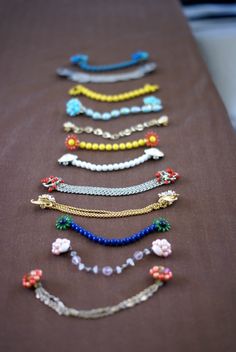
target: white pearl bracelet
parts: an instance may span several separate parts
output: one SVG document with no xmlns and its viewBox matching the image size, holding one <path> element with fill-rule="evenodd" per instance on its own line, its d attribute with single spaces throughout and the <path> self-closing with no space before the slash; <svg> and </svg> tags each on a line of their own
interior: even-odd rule
<svg viewBox="0 0 236 352">
<path fill-rule="evenodd" d="M 144 150 L 144 154 L 134 159 L 127 161 L 119 163 L 109 164 L 95 164 L 88 162 L 79 160 L 77 155 L 71 154 L 66 154 L 62 156 L 62 157 L 58 159 L 58 164 L 66 166 L 70 165 L 78 167 L 87 169 L 93 171 L 98 171 L 98 172 L 102 171 L 106 172 L 107 171 L 114 171 L 126 169 L 137 166 L 151 159 L 157 160 L 158 159 L 164 156 L 163 152 L 157 148 L 149 148 Z"/>
</svg>

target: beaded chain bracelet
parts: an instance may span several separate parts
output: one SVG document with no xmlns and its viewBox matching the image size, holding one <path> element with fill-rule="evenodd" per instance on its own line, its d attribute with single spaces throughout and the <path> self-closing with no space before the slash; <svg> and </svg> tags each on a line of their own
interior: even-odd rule
<svg viewBox="0 0 236 352">
<path fill-rule="evenodd" d="M 149 273 L 155 281 L 154 284 L 151 285 L 131 298 L 125 300 L 116 305 L 99 308 L 88 310 L 78 310 L 73 308 L 69 308 L 65 306 L 63 302 L 57 297 L 51 294 L 44 289 L 41 281 L 42 275 L 42 270 L 38 269 L 32 270 L 28 273 L 23 276 L 22 281 L 22 285 L 26 288 L 33 289 L 35 293 L 35 297 L 47 306 L 54 310 L 58 315 L 63 316 L 69 316 L 86 319 L 95 319 L 105 317 L 134 306 L 145 301 L 154 295 L 164 283 L 172 279 L 173 275 L 170 269 L 162 266 L 153 266 L 149 271 Z"/>
<path fill-rule="evenodd" d="M 69 90 L 69 95 L 73 96 L 82 95 L 86 96 L 86 97 L 97 101 L 108 102 L 119 102 L 139 97 L 140 96 L 155 92 L 159 89 L 159 85 L 155 85 L 145 84 L 144 87 L 130 91 L 125 92 L 114 95 L 109 95 L 98 93 L 81 85 L 77 85 Z"/>
<path fill-rule="evenodd" d="M 68 101 L 66 105 L 66 111 L 69 116 L 74 117 L 80 114 L 84 114 L 89 117 L 95 120 L 102 120 L 106 121 L 113 118 L 117 118 L 120 116 L 126 116 L 132 114 L 148 113 L 157 112 L 161 111 L 163 107 L 162 106 L 161 100 L 153 96 L 148 96 L 143 99 L 144 105 L 142 106 L 134 106 L 130 108 L 125 107 L 107 112 L 102 113 L 93 110 L 82 105 L 79 99 L 73 98 Z"/>
<path fill-rule="evenodd" d="M 154 220 L 152 224 L 137 232 L 127 237 L 121 238 L 108 238 L 103 236 L 99 236 L 87 230 L 78 224 L 74 222 L 74 221 L 69 215 L 64 215 L 57 218 L 56 223 L 56 228 L 59 230 L 68 230 L 68 229 L 72 230 L 91 241 L 97 244 L 104 246 L 115 247 L 126 246 L 134 243 L 138 241 L 152 233 L 157 231 L 158 232 L 163 233 L 170 230 L 171 226 L 167 220 L 163 218 L 159 218 Z"/>
<path fill-rule="evenodd" d="M 160 150 L 156 148 L 150 148 L 144 150 L 144 154 L 134 159 L 127 161 L 119 163 L 109 164 L 95 164 L 78 159 L 78 156 L 73 154 L 65 154 L 60 158 L 58 160 L 58 164 L 66 166 L 71 165 L 77 167 L 86 169 L 91 171 L 104 172 L 122 170 L 134 167 L 139 165 L 147 161 L 152 159 L 157 160 L 163 157 L 164 153 Z"/>
<path fill-rule="evenodd" d="M 77 54 L 73 56 L 70 58 L 70 62 L 75 65 L 78 65 L 81 69 L 85 71 L 98 72 L 103 72 L 117 70 L 130 67 L 138 64 L 148 60 L 149 59 L 149 55 L 147 52 L 143 51 L 138 51 L 140 52 L 133 53 L 130 60 L 112 64 L 102 65 L 90 65 L 88 62 L 89 58 L 87 55 L 81 54 Z"/>
<path fill-rule="evenodd" d="M 139 209 L 132 209 L 116 211 L 89 209 L 78 208 L 62 204 L 57 203 L 54 197 L 50 195 L 46 194 L 39 196 L 37 200 L 31 200 L 31 203 L 39 205 L 41 209 L 46 209 L 46 208 L 50 209 L 57 210 L 64 213 L 75 215 L 83 217 L 98 218 L 110 218 L 125 217 L 146 214 L 151 212 L 155 210 L 163 209 L 173 204 L 177 200 L 179 195 L 175 192 L 170 190 L 169 191 L 163 192 L 158 194 L 158 198 L 157 202 L 151 204 L 143 208 Z"/>
<path fill-rule="evenodd" d="M 84 186 L 70 185 L 65 183 L 63 179 L 59 177 L 51 176 L 41 179 L 41 183 L 49 192 L 56 191 L 63 193 L 81 194 L 85 195 L 100 196 L 126 196 L 141 193 L 155 188 L 163 185 L 167 185 L 175 182 L 179 178 L 179 174 L 170 168 L 160 171 L 156 173 L 154 178 L 141 184 L 135 185 L 134 186 L 118 188 L 119 187 L 113 188 L 102 187 Z"/>
<path fill-rule="evenodd" d="M 89 273 L 98 274 L 102 274 L 107 277 L 109 277 L 113 274 L 117 274 L 119 275 L 124 272 L 125 269 L 132 267 L 134 267 L 136 262 L 141 261 L 144 257 L 153 253 L 158 256 L 165 258 L 169 256 L 172 252 L 171 248 L 171 244 L 165 239 L 158 239 L 152 242 L 152 246 L 143 250 L 139 250 L 134 253 L 132 257 L 127 258 L 124 264 L 118 265 L 114 268 L 108 265 L 101 268 L 97 265 L 89 266 L 83 263 L 81 258 L 76 251 L 73 250 L 71 246 L 71 241 L 65 238 L 57 238 L 52 244 L 51 252 L 55 255 L 61 255 L 59 254 L 70 252 L 71 260 L 72 264 L 77 267 L 78 271 L 84 271 Z"/>
<path fill-rule="evenodd" d="M 140 147 L 156 147 L 159 143 L 159 139 L 158 135 L 154 132 L 150 131 L 151 132 L 146 133 L 144 137 L 145 138 L 137 139 L 139 140 L 128 141 L 124 143 L 112 143 L 114 144 L 109 143 L 105 144 L 103 143 L 99 143 L 80 141 L 76 135 L 74 134 L 68 135 L 65 140 L 65 145 L 67 149 L 73 151 L 77 149 L 84 149 L 96 151 L 121 151 L 133 149 L 136 149 Z"/>
<path fill-rule="evenodd" d="M 72 81 L 80 83 L 90 83 L 88 82 L 97 83 L 113 83 L 121 81 L 126 81 L 135 79 L 139 79 L 152 72 L 156 70 L 157 66 L 156 63 L 152 62 L 153 63 L 149 63 L 141 65 L 141 66 L 134 70 L 129 72 L 112 74 L 92 74 L 77 72 L 67 68 L 59 68 L 55 71 L 60 77 L 69 79 Z"/>
<path fill-rule="evenodd" d="M 133 133 L 138 132 L 140 132 L 147 128 L 152 127 L 164 127 L 168 126 L 168 116 L 160 116 L 162 117 L 156 119 L 152 119 L 143 123 L 140 123 L 134 126 L 125 129 L 113 134 L 111 132 L 105 131 L 104 131 L 100 128 L 94 128 L 90 126 L 81 127 L 81 126 L 76 125 L 69 121 L 63 124 L 64 130 L 66 132 L 72 132 L 77 134 L 88 133 L 86 134 L 91 134 L 91 133 L 97 136 L 99 136 L 105 139 L 117 140 L 123 137 L 129 136 Z"/>
</svg>

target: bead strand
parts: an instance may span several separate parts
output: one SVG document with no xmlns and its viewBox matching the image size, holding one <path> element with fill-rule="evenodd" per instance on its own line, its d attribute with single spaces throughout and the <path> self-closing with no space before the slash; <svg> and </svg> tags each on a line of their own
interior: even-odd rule
<svg viewBox="0 0 236 352">
<path fill-rule="evenodd" d="M 103 120 L 105 121 L 122 116 L 126 116 L 135 114 L 159 112 L 163 109 L 161 100 L 155 97 L 150 96 L 143 99 L 144 105 L 142 106 L 132 106 L 131 108 L 125 107 L 107 112 L 101 113 L 90 108 L 87 108 L 83 106 L 79 99 L 73 98 L 68 101 L 66 105 L 66 111 L 69 116 L 74 117 L 80 114 L 84 114 L 89 117 L 95 120 Z"/>
<path fill-rule="evenodd" d="M 125 246 L 136 242 L 150 234 L 157 231 L 160 232 L 165 232 L 170 230 L 171 226 L 167 220 L 163 218 L 155 219 L 152 224 L 139 231 L 135 233 L 130 236 L 119 239 L 120 238 L 113 238 L 113 239 L 102 236 L 99 236 L 92 233 L 73 221 L 72 217 L 66 215 L 59 217 L 56 221 L 56 228 L 59 230 L 65 230 L 70 229 L 78 233 L 89 240 L 100 245 L 107 246 L 112 246 L 116 247 L 121 246 Z"/>
<path fill-rule="evenodd" d="M 119 163 L 107 164 L 96 164 L 80 160 L 77 155 L 71 154 L 65 154 L 60 158 L 58 159 L 58 163 L 61 165 L 66 166 L 71 165 L 77 167 L 86 169 L 91 171 L 102 172 L 107 172 L 127 169 L 130 168 L 135 167 L 147 161 L 152 159 L 157 160 L 163 157 L 164 157 L 164 153 L 160 150 L 156 148 L 150 148 L 144 150 L 144 154 L 134 159 Z"/>
<path fill-rule="evenodd" d="M 142 51 L 138 51 L 140 52 L 133 53 L 130 60 L 112 64 L 104 65 L 91 65 L 88 63 L 89 57 L 86 55 L 82 54 L 78 54 L 74 55 L 70 58 L 70 62 L 75 65 L 78 65 L 81 69 L 85 71 L 96 72 L 103 72 L 116 70 L 130 67 L 140 63 L 148 60 L 149 56 L 148 52 Z"/>
<path fill-rule="evenodd" d="M 159 87 L 160 86 L 156 85 L 145 84 L 143 87 L 130 91 L 113 95 L 108 95 L 99 93 L 92 90 L 82 85 L 77 85 L 70 89 L 68 93 L 71 96 L 83 95 L 93 100 L 104 102 L 111 102 L 111 103 L 124 101 L 127 100 L 139 97 L 140 96 L 156 92 L 159 88 Z"/>
<path fill-rule="evenodd" d="M 72 134 L 67 136 L 65 143 L 66 148 L 73 151 L 77 149 L 83 149 L 97 151 L 121 151 L 133 149 L 136 149 L 140 147 L 156 147 L 159 143 L 159 139 L 158 135 L 154 132 L 150 131 L 151 132 L 146 133 L 145 137 L 138 140 L 130 141 L 128 141 L 124 143 L 112 143 L 114 144 L 109 143 L 105 144 L 103 143 L 99 143 L 80 141 L 76 135 Z"/>
</svg>

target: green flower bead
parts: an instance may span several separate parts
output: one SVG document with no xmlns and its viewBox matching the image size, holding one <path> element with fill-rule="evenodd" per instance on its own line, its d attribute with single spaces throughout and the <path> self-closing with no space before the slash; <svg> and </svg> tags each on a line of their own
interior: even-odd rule
<svg viewBox="0 0 236 352">
<path fill-rule="evenodd" d="M 61 217 L 57 218 L 56 223 L 56 228 L 59 230 L 65 230 L 69 229 L 71 225 L 72 219 L 70 216 L 66 215 L 64 216 L 59 216 Z"/>
<path fill-rule="evenodd" d="M 153 221 L 153 223 L 156 227 L 157 231 L 161 232 L 165 232 L 170 230 L 171 226 L 169 222 L 166 219 L 162 218 L 158 218 Z"/>
</svg>

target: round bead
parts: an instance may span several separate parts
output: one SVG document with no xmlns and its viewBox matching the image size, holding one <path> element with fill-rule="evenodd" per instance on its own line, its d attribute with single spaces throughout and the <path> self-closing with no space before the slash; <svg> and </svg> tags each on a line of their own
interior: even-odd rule
<svg viewBox="0 0 236 352">
<path fill-rule="evenodd" d="M 108 144 L 105 146 L 107 151 L 111 151 L 112 149 L 112 145 L 110 144 Z"/>
<path fill-rule="evenodd" d="M 112 149 L 113 147 L 114 152 L 115 151 L 119 150 L 119 145 L 117 144 L 113 144 Z"/>
<path fill-rule="evenodd" d="M 99 144 L 99 150 L 101 151 L 105 150 L 106 147 L 105 144 Z"/>
<path fill-rule="evenodd" d="M 86 142 L 85 148 L 88 150 L 92 149 L 92 143 L 88 142 L 87 144 Z"/>
<path fill-rule="evenodd" d="M 126 147 L 125 143 L 120 143 L 119 146 L 120 150 L 125 150 L 126 148 Z"/>
<path fill-rule="evenodd" d="M 145 146 L 146 142 L 144 139 L 139 139 L 138 142 L 139 146 Z"/>
<path fill-rule="evenodd" d="M 83 141 L 79 143 L 81 144 L 79 145 L 81 149 L 84 149 L 86 146 L 86 142 Z"/>
<path fill-rule="evenodd" d="M 131 142 L 127 142 L 126 145 L 127 150 L 128 149 L 132 149 L 132 143 Z"/>
<path fill-rule="evenodd" d="M 138 148 L 139 146 L 139 145 L 138 141 L 133 141 L 132 144 L 133 149 L 134 148 Z"/>
<path fill-rule="evenodd" d="M 93 143 L 92 146 L 93 151 L 94 150 L 98 150 L 99 147 L 97 143 Z"/>
<path fill-rule="evenodd" d="M 113 273 L 113 269 L 109 266 L 104 267 L 102 268 L 102 272 L 105 276 L 109 276 Z"/>
</svg>

